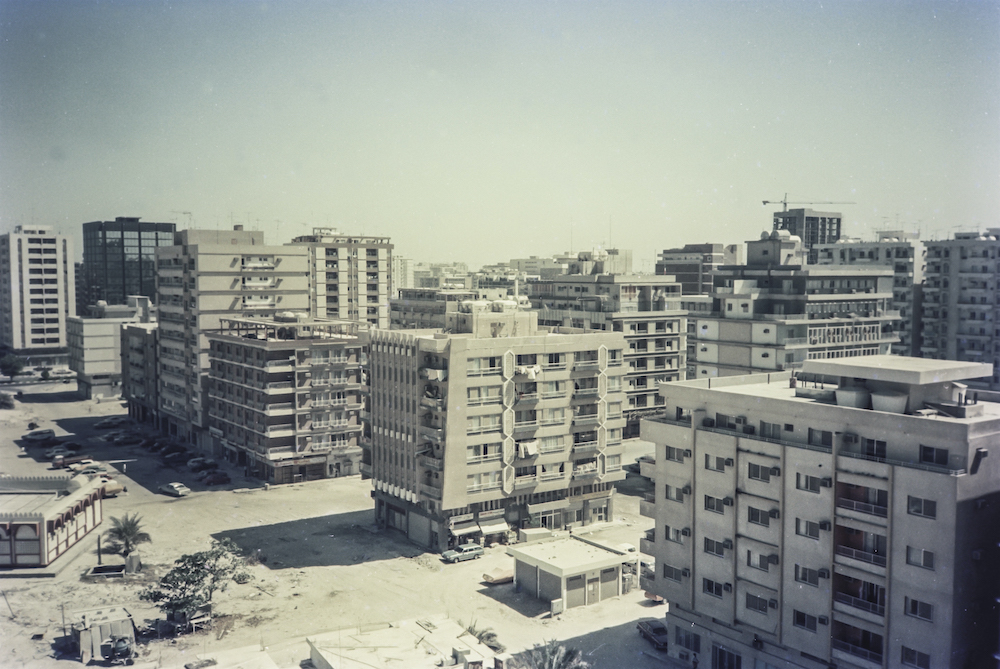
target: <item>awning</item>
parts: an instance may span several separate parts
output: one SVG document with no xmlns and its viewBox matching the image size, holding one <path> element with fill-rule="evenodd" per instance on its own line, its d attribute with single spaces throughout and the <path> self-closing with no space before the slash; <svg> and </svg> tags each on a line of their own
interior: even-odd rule
<svg viewBox="0 0 1000 669">
<path fill-rule="evenodd" d="M 484 535 L 488 535 L 507 532 L 510 529 L 508 524 L 503 518 L 497 518 L 484 521 L 479 523 L 479 527 Z"/>
<path fill-rule="evenodd" d="M 568 499 L 563 499 L 550 502 L 535 504 L 528 504 L 527 507 L 528 513 L 533 515 L 538 513 L 557 510 L 567 508 L 570 503 Z"/>
<path fill-rule="evenodd" d="M 479 525 L 474 521 L 469 521 L 455 524 L 450 530 L 453 536 L 462 536 L 468 534 L 474 533 L 479 531 Z"/>
</svg>

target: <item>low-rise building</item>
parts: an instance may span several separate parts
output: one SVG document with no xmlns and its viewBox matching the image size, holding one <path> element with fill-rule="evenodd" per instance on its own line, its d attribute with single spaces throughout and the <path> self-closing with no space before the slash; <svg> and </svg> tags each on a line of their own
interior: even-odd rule
<svg viewBox="0 0 1000 669">
<path fill-rule="evenodd" d="M 660 385 L 666 404 L 663 416 L 643 421 L 643 438 L 655 443 L 656 493 L 639 508 L 656 523 L 640 542 L 640 551 L 656 557 L 655 574 L 645 574 L 642 587 L 668 599 L 667 622 L 676 640 L 669 652 L 676 659 L 691 660 L 695 652 L 721 660 L 712 666 L 851 667 L 986 667 L 997 647 L 996 564 L 1000 564 L 1000 463 L 993 452 L 1000 441 L 1000 394 L 968 390 L 966 380 L 984 375 L 989 365 L 884 355 L 851 359 L 807 361 L 800 375 L 835 383 L 799 382 L 786 371 Z"/>
<path fill-rule="evenodd" d="M 142 296 L 129 296 L 127 304 L 109 305 L 102 301 L 89 307 L 88 317 L 73 316 L 67 320 L 67 336 L 69 351 L 69 368 L 76 373 L 78 393 L 84 398 L 115 397 L 121 395 L 122 375 L 122 364 L 121 331 L 124 325 L 134 321 L 147 323 L 155 316 L 148 297 Z"/>
<path fill-rule="evenodd" d="M 447 325 L 448 315 L 457 312 L 461 303 L 470 301 L 503 299 L 508 295 L 505 288 L 457 290 L 458 289 L 411 288 L 399 290 L 399 297 L 390 301 L 390 329 L 444 329 Z"/>
</svg>

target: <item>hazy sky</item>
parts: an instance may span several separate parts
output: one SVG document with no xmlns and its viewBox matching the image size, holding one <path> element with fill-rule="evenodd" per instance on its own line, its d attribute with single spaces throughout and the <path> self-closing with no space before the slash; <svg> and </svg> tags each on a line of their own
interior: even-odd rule
<svg viewBox="0 0 1000 669">
<path fill-rule="evenodd" d="M 0 232 L 35 221 L 79 235 L 81 222 L 129 216 L 207 228 L 249 223 L 277 245 L 320 224 L 349 232 L 392 236 L 398 254 L 417 259 L 478 264 L 606 244 L 635 250 L 637 269 L 650 268 L 657 251 L 686 242 L 744 242 L 770 227 L 770 200 L 855 201 L 813 208 L 844 211 L 846 233 L 865 237 L 888 224 L 942 236 L 957 230 L 1000 226 L 1000 0 L 989 2 L 499 2 L 346 2 L 286 0 L 274 2 L 125 2 L 1 0 L 0 13 Z"/>
</svg>

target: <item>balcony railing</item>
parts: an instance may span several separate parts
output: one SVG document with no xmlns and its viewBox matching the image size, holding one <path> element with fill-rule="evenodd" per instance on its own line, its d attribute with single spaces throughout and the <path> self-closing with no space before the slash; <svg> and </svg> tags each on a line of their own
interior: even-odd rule
<svg viewBox="0 0 1000 669">
<path fill-rule="evenodd" d="M 598 450 L 599 446 L 599 442 L 595 440 L 594 441 L 578 442 L 573 444 L 573 453 L 584 453 Z"/>
<path fill-rule="evenodd" d="M 887 563 L 887 558 L 883 555 L 869 552 L 841 545 L 835 547 L 837 554 L 843 556 L 855 559 L 879 566 L 885 567 Z"/>
<path fill-rule="evenodd" d="M 844 651 L 850 654 L 876 663 L 881 664 L 883 659 L 883 653 L 868 649 L 837 639 L 832 639 L 832 645 L 834 649 Z"/>
<path fill-rule="evenodd" d="M 429 485 L 425 484 L 420 484 L 419 489 L 420 493 L 427 496 L 437 500 L 442 500 L 442 490 L 434 486 Z"/>
<path fill-rule="evenodd" d="M 887 507 L 848 499 L 841 497 L 837 499 L 837 507 L 849 509 L 885 518 L 887 517 Z"/>
<path fill-rule="evenodd" d="M 863 600 L 843 592 L 834 592 L 834 600 L 852 607 L 872 613 L 884 617 L 885 613 L 885 606 Z"/>
<path fill-rule="evenodd" d="M 535 486 L 538 482 L 538 478 L 534 475 L 529 476 L 524 476 L 515 478 L 514 485 L 516 489 L 520 489 Z"/>
</svg>

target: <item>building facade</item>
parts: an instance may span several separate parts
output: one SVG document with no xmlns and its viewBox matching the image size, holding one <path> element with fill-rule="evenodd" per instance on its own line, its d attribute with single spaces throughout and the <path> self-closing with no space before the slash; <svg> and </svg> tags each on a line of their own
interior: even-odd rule
<svg viewBox="0 0 1000 669">
<path fill-rule="evenodd" d="M 566 528 L 611 519 L 613 512 L 613 482 L 624 479 L 622 456 L 624 350 L 625 342 L 621 332 L 548 331 L 537 326 L 537 315 L 499 302 L 488 306 L 468 305 L 457 313 L 448 331 L 372 331 L 370 350 L 371 435 L 362 471 L 373 478 L 377 522 L 405 533 L 414 542 L 437 551 L 475 538 L 503 539 L 520 527 Z"/>
<path fill-rule="evenodd" d="M 799 367 L 806 360 L 885 354 L 898 339 L 895 330 L 900 315 L 892 307 L 893 269 L 885 267 L 805 266 L 801 240 L 779 230 L 747 244 L 748 260 L 745 266 L 723 267 L 714 273 L 713 314 L 697 318 L 692 366 L 696 378 L 739 375 L 755 370 L 777 371 Z"/>
<path fill-rule="evenodd" d="M 158 429 L 165 429 L 160 420 L 158 381 L 159 357 L 159 328 L 156 322 L 131 322 L 123 325 L 120 331 L 121 341 L 121 357 L 122 383 L 121 387 L 122 397 L 126 400 L 129 416 L 138 422 L 149 424 Z"/>
<path fill-rule="evenodd" d="M 842 214 L 838 212 L 820 212 L 805 208 L 773 212 L 773 231 L 783 230 L 801 239 L 810 263 L 816 263 L 816 253 L 812 250 L 815 245 L 834 243 L 840 239 L 841 232 Z"/>
<path fill-rule="evenodd" d="M 1000 253 L 1000 228 L 993 228 L 984 233 L 957 233 L 952 240 L 926 242 L 927 254 L 924 290 L 924 301 L 919 330 L 923 337 L 919 344 L 922 357 L 990 363 L 993 368 L 992 373 L 984 378 L 974 380 L 970 383 L 978 388 L 1000 389 L 1000 300 L 998 257 Z"/>
<path fill-rule="evenodd" d="M 86 307 L 102 301 L 110 305 L 126 304 L 128 296 L 140 295 L 156 300 L 156 248 L 173 245 L 176 224 L 139 221 L 139 217 L 118 217 L 113 221 L 96 221 L 83 224 L 83 282 L 77 289 L 77 315 L 82 316 L 86 315 Z"/>
<path fill-rule="evenodd" d="M 625 438 L 638 437 L 640 417 L 654 413 L 662 400 L 657 393 L 657 382 L 682 380 L 686 378 L 687 338 L 686 314 L 680 306 L 681 288 L 673 277 L 635 274 L 587 274 L 583 275 L 565 275 L 550 281 L 540 281 L 529 284 L 533 306 L 538 309 L 540 325 L 603 330 L 623 333 L 627 344 L 625 351 L 626 374 L 624 384 L 627 398 Z"/>
<path fill-rule="evenodd" d="M 130 296 L 130 304 L 120 305 L 108 305 L 101 302 L 88 308 L 90 317 L 69 317 L 68 327 L 69 368 L 76 373 L 78 393 L 84 398 L 117 397 L 122 393 L 122 342 L 121 331 L 124 325 L 132 321 L 149 322 L 152 316 L 149 298 L 144 296 Z"/>
<path fill-rule="evenodd" d="M 818 244 L 814 247 L 819 265 L 861 266 L 861 267 L 884 266 L 893 268 L 892 309 L 899 312 L 900 318 L 898 330 L 899 342 L 892 345 L 892 352 L 898 355 L 919 356 L 922 337 L 913 335 L 920 328 L 922 305 L 922 288 L 925 264 L 925 250 L 916 233 L 908 233 L 901 231 L 880 231 L 876 242 L 841 239 L 833 244 Z"/>
<path fill-rule="evenodd" d="M 400 289 L 399 297 L 390 301 L 390 329 L 445 329 L 449 320 L 458 311 L 461 304 L 467 301 L 504 299 L 507 295 L 506 288 L 458 290 L 423 288 Z"/>
<path fill-rule="evenodd" d="M 47 226 L 17 226 L 13 232 L 0 235 L 0 347 L 28 358 L 35 364 L 66 364 L 67 319 L 75 313 L 75 275 L 72 240 Z"/>
<path fill-rule="evenodd" d="M 388 328 L 393 246 L 388 237 L 345 235 L 330 229 L 314 228 L 313 234 L 294 238 L 290 246 L 307 247 L 309 254 L 310 302 L 312 315 L 319 318 L 360 321 L 374 327 Z"/>
<path fill-rule="evenodd" d="M 712 289 L 712 272 L 723 265 L 738 265 L 743 263 L 742 245 L 735 244 L 729 245 L 705 243 L 707 244 L 687 244 L 681 248 L 667 249 L 661 252 L 655 266 L 655 274 L 662 276 L 673 276 L 676 281 L 680 283 L 683 295 L 708 295 Z"/>
<path fill-rule="evenodd" d="M 644 573 L 642 586 L 668 599 L 672 657 L 689 661 L 697 651 L 706 667 L 958 668 L 989 666 L 997 647 L 996 564 L 1000 563 L 1000 461 L 987 457 L 1000 438 L 1000 395 L 967 392 L 965 380 L 983 375 L 988 365 L 892 356 L 807 362 L 803 372 L 839 380 L 834 385 L 794 384 L 789 372 L 761 374 L 719 381 L 707 379 L 660 386 L 667 403 L 663 416 L 643 421 L 643 437 L 655 443 L 655 499 L 643 502 L 641 512 L 656 521 L 641 543 L 641 550 L 655 557 L 655 573 Z"/>
<path fill-rule="evenodd" d="M 247 472 L 270 483 L 283 484 L 360 473 L 363 396 L 364 381 L 362 367 L 367 336 L 358 322 L 308 318 L 305 313 L 280 315 L 269 319 L 223 319 L 219 329 L 209 333 L 211 434 L 219 440 L 226 459 L 246 468 Z"/>
<path fill-rule="evenodd" d="M 247 231 L 238 226 L 232 231 L 185 230 L 175 234 L 175 246 L 160 247 L 157 252 L 159 329 L 158 392 L 161 427 L 168 434 L 208 452 L 214 449 L 208 430 L 207 393 L 209 364 L 207 331 L 218 329 L 222 318 L 253 314 L 269 316 L 286 311 L 309 311 L 308 249 L 294 246 L 264 246 L 262 233 Z"/>
</svg>

